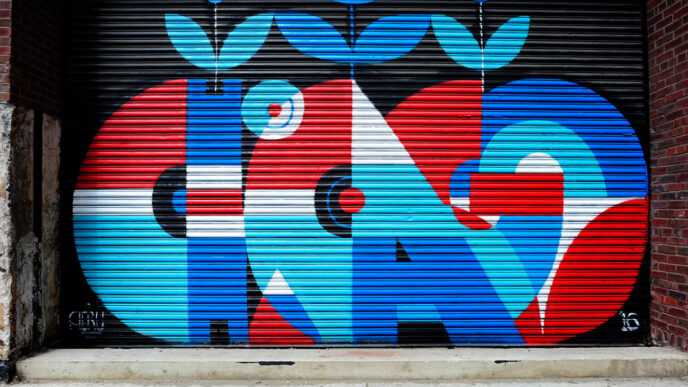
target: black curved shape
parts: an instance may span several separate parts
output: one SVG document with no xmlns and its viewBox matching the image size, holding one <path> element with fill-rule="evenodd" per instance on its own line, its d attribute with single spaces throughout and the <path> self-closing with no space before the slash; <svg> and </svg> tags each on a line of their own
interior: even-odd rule
<svg viewBox="0 0 688 387">
<path fill-rule="evenodd" d="M 323 174 L 316 187 L 315 196 L 315 203 L 316 215 L 321 226 L 327 231 L 334 235 L 341 237 L 348 238 L 352 237 L 352 215 L 341 208 L 339 201 L 339 195 L 347 188 L 351 188 L 352 178 L 352 169 L 351 165 L 341 165 L 330 170 Z"/>
<path fill-rule="evenodd" d="M 173 237 L 182 238 L 186 238 L 186 215 L 182 213 L 177 212 L 173 204 L 173 200 L 175 192 L 186 189 L 186 165 L 176 165 L 164 171 L 157 180 L 154 187 L 152 197 L 153 212 L 157 221 L 164 230 Z"/>
</svg>

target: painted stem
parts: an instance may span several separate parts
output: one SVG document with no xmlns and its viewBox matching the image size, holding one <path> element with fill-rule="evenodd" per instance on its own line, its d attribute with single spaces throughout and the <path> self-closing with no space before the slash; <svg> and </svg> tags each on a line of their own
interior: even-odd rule
<svg viewBox="0 0 688 387">
<path fill-rule="evenodd" d="M 354 47 L 354 38 L 355 30 L 354 32 L 355 27 L 354 20 L 354 6 L 350 4 L 349 8 L 350 16 L 350 43 L 352 51 L 353 51 Z M 350 67 L 350 74 L 352 81 L 354 78 L 355 74 L 353 58 L 351 58 Z"/>
<path fill-rule="evenodd" d="M 481 90 L 484 94 L 485 80 L 485 65 L 484 52 L 485 46 L 484 42 L 483 9 L 483 4 L 481 1 L 479 4 L 479 19 L 480 39 L 481 61 Z"/>
<path fill-rule="evenodd" d="M 215 50 L 216 61 L 215 62 L 215 76 L 213 89 L 216 93 L 218 90 L 218 76 L 219 58 L 220 48 L 218 44 L 218 24 L 217 11 L 218 9 L 217 4 L 214 4 L 214 25 L 213 30 Z"/>
</svg>

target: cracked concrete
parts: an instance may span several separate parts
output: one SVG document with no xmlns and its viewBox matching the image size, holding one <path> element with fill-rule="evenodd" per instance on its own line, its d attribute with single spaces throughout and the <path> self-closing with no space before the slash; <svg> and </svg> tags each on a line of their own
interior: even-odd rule
<svg viewBox="0 0 688 387">
<path fill-rule="evenodd" d="M 53 117 L 37 113 L 31 109 L 17 107 L 10 103 L 0 101 L 0 200 L 0 361 L 12 360 L 24 353 L 43 344 L 48 337 L 57 333 L 59 318 L 58 313 L 59 291 L 58 269 L 59 247 L 59 163 L 60 121 Z"/>
</svg>

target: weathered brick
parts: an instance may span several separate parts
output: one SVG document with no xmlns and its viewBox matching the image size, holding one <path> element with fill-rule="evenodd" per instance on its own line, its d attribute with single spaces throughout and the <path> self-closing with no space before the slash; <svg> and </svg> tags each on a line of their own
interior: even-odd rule
<svg viewBox="0 0 688 387">
<path fill-rule="evenodd" d="M 651 156 L 652 187 L 651 204 L 651 258 L 651 292 L 652 296 L 651 315 L 652 324 L 651 333 L 656 344 L 670 345 L 688 351 L 688 243 L 688 220 L 686 213 L 688 194 L 686 189 L 688 162 L 688 73 L 688 29 L 684 28 L 688 23 L 688 2 L 648 1 L 648 34 L 650 90 Z"/>
</svg>

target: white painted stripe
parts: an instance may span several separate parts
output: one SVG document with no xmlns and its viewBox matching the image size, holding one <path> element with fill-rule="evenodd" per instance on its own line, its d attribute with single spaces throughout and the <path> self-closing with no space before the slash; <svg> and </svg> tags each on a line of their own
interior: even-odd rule
<svg viewBox="0 0 688 387">
<path fill-rule="evenodd" d="M 411 157 L 384 118 L 356 83 L 352 81 L 352 161 L 354 165 L 415 165 Z"/>
<path fill-rule="evenodd" d="M 550 156 L 549 154 L 539 152 L 533 153 L 527 156 L 520 161 L 516 169 L 516 173 L 543 173 L 562 174 L 563 170 L 558 161 Z"/>
<path fill-rule="evenodd" d="M 242 189 L 242 172 L 241 165 L 187 165 L 187 189 Z"/>
<path fill-rule="evenodd" d="M 212 216 L 196 215 L 187 215 L 187 237 L 191 238 L 195 237 L 200 238 L 212 238 L 245 237 L 244 222 L 244 217 L 241 215 Z"/>
<path fill-rule="evenodd" d="M 304 215 L 315 216 L 315 190 L 294 190 L 290 189 L 280 190 L 251 189 L 245 191 L 245 198 L 244 215 Z"/>
<path fill-rule="evenodd" d="M 470 198 L 466 196 L 451 196 L 450 199 L 451 204 L 455 207 L 466 211 L 470 211 Z"/>
<path fill-rule="evenodd" d="M 73 208 L 73 215 L 122 215 L 153 216 L 152 201 L 152 189 L 80 189 L 74 191 Z"/>
</svg>

